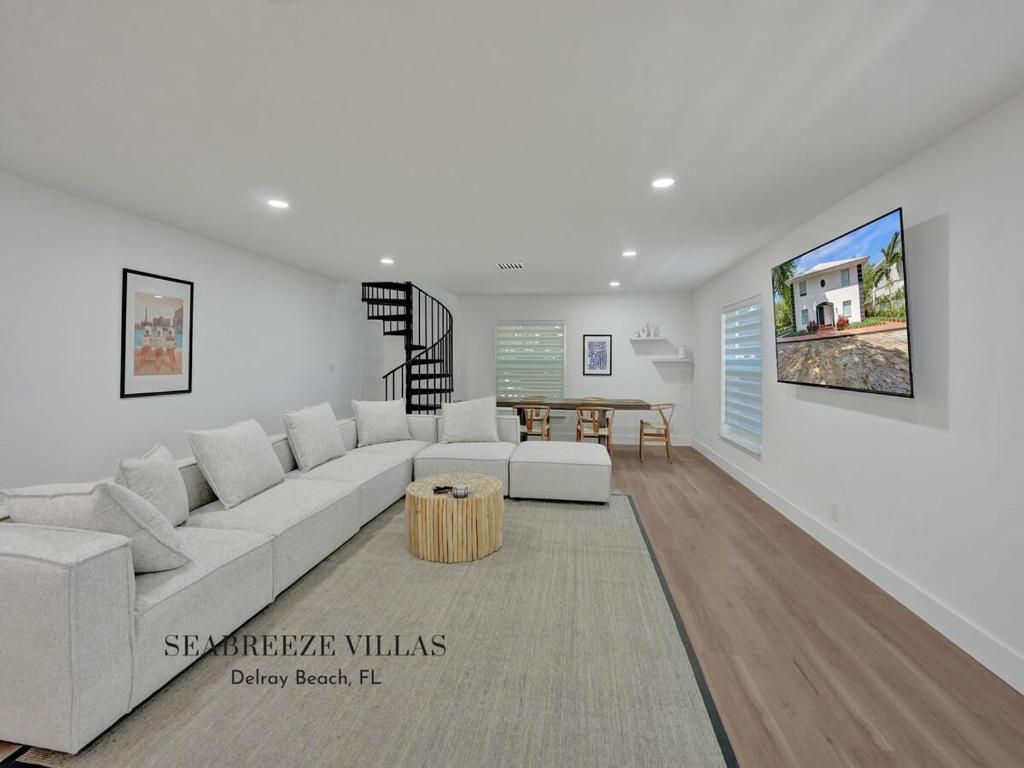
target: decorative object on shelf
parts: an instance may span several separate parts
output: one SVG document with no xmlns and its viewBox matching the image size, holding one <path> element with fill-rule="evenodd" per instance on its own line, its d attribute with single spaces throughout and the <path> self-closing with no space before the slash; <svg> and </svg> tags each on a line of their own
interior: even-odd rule
<svg viewBox="0 0 1024 768">
<path fill-rule="evenodd" d="M 660 330 L 659 326 L 655 325 L 652 330 L 652 338 L 656 338 L 654 339 L 660 338 Z"/>
<path fill-rule="evenodd" d="M 122 302 L 121 375 L 120 398 L 189 393 L 192 388 L 192 333 L 194 284 L 188 281 L 127 269 L 123 269 Z"/>
<path fill-rule="evenodd" d="M 583 375 L 588 375 L 608 376 L 612 375 L 612 334 L 583 334 Z"/>
</svg>

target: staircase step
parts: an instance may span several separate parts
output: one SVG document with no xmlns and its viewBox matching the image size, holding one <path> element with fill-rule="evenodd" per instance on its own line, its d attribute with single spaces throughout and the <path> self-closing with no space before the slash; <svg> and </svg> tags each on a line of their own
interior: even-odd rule
<svg viewBox="0 0 1024 768">
<path fill-rule="evenodd" d="M 402 298 L 364 298 L 362 301 L 372 306 L 407 306 L 407 300 Z"/>
<path fill-rule="evenodd" d="M 413 373 L 408 377 L 413 381 L 445 378 L 451 378 L 451 374 L 447 373 Z"/>
<path fill-rule="evenodd" d="M 369 315 L 367 319 L 374 320 L 397 321 L 407 322 L 411 320 L 411 314 L 405 313 L 400 314 L 382 315 Z"/>
<path fill-rule="evenodd" d="M 433 412 L 440 409 L 440 404 L 430 404 L 410 403 L 406 405 L 411 411 L 422 412 Z"/>
<path fill-rule="evenodd" d="M 432 387 L 428 388 L 415 388 L 411 389 L 411 395 L 420 395 L 437 394 L 450 393 L 455 390 L 451 387 Z"/>
<path fill-rule="evenodd" d="M 426 365 L 439 363 L 443 363 L 444 360 L 437 358 L 417 358 L 409 361 L 409 365 Z"/>
<path fill-rule="evenodd" d="M 412 330 L 406 329 L 404 330 L 388 330 L 383 332 L 383 335 L 401 336 L 405 336 L 407 333 L 411 333 Z"/>
<path fill-rule="evenodd" d="M 362 287 L 389 290 L 393 290 L 407 292 L 409 289 L 407 283 L 395 282 L 366 282 L 362 283 Z"/>
<path fill-rule="evenodd" d="M 426 346 L 419 344 L 410 344 L 406 345 L 406 350 L 422 350 L 426 349 Z"/>
</svg>

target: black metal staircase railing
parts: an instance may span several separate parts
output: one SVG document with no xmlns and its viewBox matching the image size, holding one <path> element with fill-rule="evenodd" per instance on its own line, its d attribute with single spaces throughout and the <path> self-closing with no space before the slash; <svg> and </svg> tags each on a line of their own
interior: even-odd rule
<svg viewBox="0 0 1024 768">
<path fill-rule="evenodd" d="M 406 398 L 406 412 L 436 412 L 444 402 L 450 402 L 453 390 L 453 350 L 452 339 L 453 325 L 451 313 L 443 303 L 410 282 L 368 282 L 362 284 L 362 300 L 367 306 L 367 319 L 382 321 L 383 335 L 404 337 L 405 360 L 383 375 L 384 395 L 387 400 Z"/>
</svg>

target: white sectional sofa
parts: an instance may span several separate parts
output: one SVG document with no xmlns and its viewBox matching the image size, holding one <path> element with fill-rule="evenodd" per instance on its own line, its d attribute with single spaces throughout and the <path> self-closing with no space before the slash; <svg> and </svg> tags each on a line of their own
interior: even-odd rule
<svg viewBox="0 0 1024 768">
<path fill-rule="evenodd" d="M 412 414 L 408 419 L 412 439 L 359 447 L 354 419 L 338 420 L 347 452 L 307 472 L 300 472 L 285 435 L 270 438 L 286 479 L 229 509 L 218 500 L 194 458 L 180 460 L 178 467 L 187 492 L 189 515 L 176 530 L 190 562 L 173 570 L 135 574 L 128 538 L 108 533 L 0 521 L 0 739 L 75 753 L 197 659 L 198 655 L 168 654 L 167 636 L 221 637 L 232 632 L 399 498 L 414 476 L 457 471 L 495 475 L 511 495 L 607 501 L 610 463 L 603 448 L 568 443 L 540 449 L 520 443 L 517 418 L 498 415 L 499 443 L 438 443 L 438 417 Z M 552 462 L 550 470 L 537 473 L 536 460 Z M 527 459 L 517 472 L 516 452 L 522 449 Z"/>
</svg>

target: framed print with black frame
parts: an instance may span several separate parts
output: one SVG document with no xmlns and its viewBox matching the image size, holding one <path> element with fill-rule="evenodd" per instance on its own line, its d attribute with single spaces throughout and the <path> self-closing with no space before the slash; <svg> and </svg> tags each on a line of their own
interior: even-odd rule
<svg viewBox="0 0 1024 768">
<path fill-rule="evenodd" d="M 122 284 L 121 343 L 121 371 L 120 398 L 190 393 L 192 389 L 193 307 L 194 284 L 188 281 L 124 268 Z"/>
<path fill-rule="evenodd" d="M 583 376 L 612 376 L 612 334 L 583 334 Z"/>
</svg>

